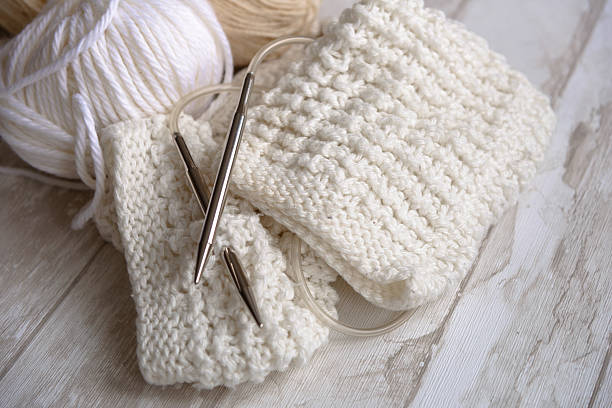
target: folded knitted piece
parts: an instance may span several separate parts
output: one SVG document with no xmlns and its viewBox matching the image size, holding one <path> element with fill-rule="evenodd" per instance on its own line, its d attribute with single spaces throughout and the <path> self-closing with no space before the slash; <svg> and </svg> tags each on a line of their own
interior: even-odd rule
<svg viewBox="0 0 612 408">
<path fill-rule="evenodd" d="M 297 63 L 257 73 L 257 85 L 270 86 L 271 78 L 280 78 L 271 90 L 253 99 L 241 149 L 235 165 L 230 191 L 243 199 L 229 198 L 218 235 L 216 254 L 222 245 L 232 244 L 251 276 L 266 326 L 260 330 L 250 320 L 219 260 L 213 257 L 199 287 L 191 282 L 202 217 L 189 189 L 178 154 L 174 149 L 165 116 L 115 124 L 103 132 L 102 142 L 109 183 L 95 221 L 102 233 L 125 251 L 138 317 L 139 364 L 145 378 L 152 383 L 194 382 L 204 387 L 262 379 L 269 371 L 285 369 L 291 361 L 303 362 L 326 339 L 327 331 L 296 299 L 286 273 L 286 229 L 298 235 L 305 243 L 303 266 L 316 297 L 333 313 L 335 294 L 329 286 L 336 271 L 358 292 L 374 304 L 391 309 L 408 309 L 433 299 L 458 284 L 473 261 L 486 230 L 516 198 L 536 171 L 555 121 L 547 99 L 486 46 L 486 42 L 436 11 L 425 9 L 421 1 L 365 0 L 343 13 L 339 22 L 327 27 L 324 36 L 306 48 Z M 201 170 L 212 179 L 236 96 L 221 96 L 209 114 L 211 124 L 182 117 L 181 128 Z"/>
<path fill-rule="evenodd" d="M 195 253 L 202 226 L 202 213 L 189 187 L 182 164 L 164 116 L 120 123 L 106 129 L 101 137 L 108 177 L 106 191 L 94 219 L 103 236 L 124 252 L 137 312 L 138 359 L 141 372 L 148 382 L 161 385 L 190 382 L 207 389 L 220 385 L 232 386 L 245 381 L 262 381 L 271 370 L 285 370 L 293 360 L 302 364 L 327 339 L 328 329 L 320 324 L 311 312 L 295 302 L 293 285 L 286 274 L 289 239 L 286 229 L 257 212 L 248 202 L 230 197 L 221 223 L 215 252 L 198 285 L 193 284 Z M 226 244 L 234 248 L 250 278 L 265 326 L 261 329 L 253 322 L 218 255 Z M 337 275 L 304 247 L 302 263 L 310 286 L 321 304 L 334 315 L 336 295 L 329 285 Z M 209 153 L 218 150 L 207 123 L 196 123 L 187 116 L 181 126 L 194 158 L 204 165 L 212 162 Z"/>
<path fill-rule="evenodd" d="M 104 194 L 95 214 L 95 222 L 102 236 L 124 252 L 137 313 L 138 362 L 141 372 L 148 383 L 163 385 L 187 382 L 203 388 L 212 388 L 219 385 L 231 386 L 248 381 L 260 382 L 273 370 L 283 371 L 292 363 L 303 364 L 317 348 L 327 340 L 329 331 L 296 297 L 287 267 L 293 234 L 269 217 L 263 215 L 246 201 L 230 196 L 221 222 L 215 249 L 199 285 L 193 285 L 196 251 L 204 218 L 189 186 L 184 167 L 173 141 L 166 116 L 160 115 L 154 117 L 122 122 L 102 130 L 101 139 L 107 177 Z M 186 114 L 180 121 L 180 128 L 198 165 L 212 180 L 222 146 L 223 135 L 213 137 L 210 124 L 204 121 L 196 122 Z M 306 280 L 318 303 L 334 316 L 337 295 L 330 285 L 338 275 L 306 246 L 302 244 L 301 264 Z M 254 324 L 218 254 L 227 244 L 234 249 L 250 279 L 264 323 L 263 329 Z M 283 59 L 262 64 L 260 83 L 269 87 L 298 53 L 290 52 Z"/>
<path fill-rule="evenodd" d="M 489 50 L 486 41 L 465 29 L 461 24 L 447 20 L 441 12 L 424 8 L 421 0 L 364 0 L 342 13 L 339 22 L 328 27 L 323 36 L 307 48 L 301 61 L 295 64 L 263 98 L 263 104 L 249 108 L 249 119 L 233 174 L 233 191 L 298 235 L 360 294 L 378 306 L 399 310 L 418 306 L 455 287 L 470 267 L 486 231 L 502 212 L 516 201 L 519 192 L 534 175 L 556 121 L 547 98 L 535 89 L 523 75 L 509 68 L 503 57 Z M 227 112 L 218 112 L 216 118 L 226 118 Z M 224 104 L 227 111 L 236 102 Z"/>
</svg>

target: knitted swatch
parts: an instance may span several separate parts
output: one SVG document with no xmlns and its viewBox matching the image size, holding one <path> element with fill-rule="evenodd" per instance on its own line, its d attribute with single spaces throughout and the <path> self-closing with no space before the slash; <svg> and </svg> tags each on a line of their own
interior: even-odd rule
<svg viewBox="0 0 612 408">
<path fill-rule="evenodd" d="M 519 192 L 534 175 L 555 123 L 548 99 L 536 90 L 523 75 L 510 69 L 502 56 L 489 50 L 485 41 L 455 22 L 446 20 L 441 12 L 423 8 L 422 1 L 388 0 L 367 0 L 342 13 L 339 23 L 330 26 L 324 36 L 308 47 L 301 62 L 295 64 L 263 98 L 263 104 L 249 109 L 250 116 L 233 177 L 235 192 L 297 234 L 365 298 L 382 307 L 399 310 L 414 307 L 433 299 L 464 277 L 488 228 L 517 198 Z"/>
<path fill-rule="evenodd" d="M 222 385 L 232 386 L 245 381 L 262 381 L 271 370 L 285 370 L 293 360 L 302 364 L 327 339 L 328 329 L 320 324 L 311 312 L 295 302 L 293 285 L 285 273 L 289 233 L 272 219 L 264 217 L 246 201 L 229 198 L 220 227 L 214 253 L 199 285 L 193 285 L 195 253 L 202 226 L 202 214 L 189 186 L 165 117 L 158 117 L 121 123 L 107 128 L 102 137 L 103 152 L 110 175 L 106 192 L 95 218 L 98 227 L 103 236 L 124 252 L 136 307 L 139 367 L 147 382 L 161 385 L 188 382 L 207 388 Z M 252 320 L 219 256 L 226 245 L 230 245 L 237 253 L 245 270 L 249 275 L 265 326 L 262 330 Z M 328 285 L 337 275 L 305 247 L 302 258 L 305 273 L 318 300 L 333 314 L 337 295 Z M 219 147 L 212 141 L 210 125 L 185 118 L 181 125 L 194 157 L 200 164 L 212 163 L 204 152 L 215 152 Z"/>
<path fill-rule="evenodd" d="M 485 41 L 416 0 L 364 0 L 342 14 L 339 22 L 327 27 L 325 35 L 306 48 L 298 61 L 283 71 L 273 88 L 254 100 L 233 175 L 231 189 L 237 196 L 228 200 L 215 250 L 230 242 L 251 274 L 266 326 L 259 330 L 250 320 L 220 262 L 214 258 L 204 274 L 205 283 L 195 287 L 191 282 L 197 241 L 203 218 L 191 193 L 164 117 L 122 123 L 106 129 L 102 142 L 110 183 L 96 220 L 101 231 L 125 251 L 138 314 L 139 364 L 146 379 L 152 383 L 195 382 L 206 387 L 262 379 L 268 371 L 285 368 L 294 359 L 302 362 L 326 339 L 327 331 L 293 299 L 292 285 L 285 275 L 284 228 L 296 234 L 307 244 L 305 271 L 318 298 L 331 310 L 336 296 L 329 286 L 336 270 L 357 292 L 376 305 L 397 310 L 418 306 L 455 287 L 471 265 L 485 232 L 533 177 L 555 123 L 547 98 L 534 89 L 523 75 L 510 69 L 501 56 L 490 51 Z M 210 124 L 183 117 L 181 128 L 201 170 L 212 179 L 236 96 L 221 96 L 212 111 Z M 257 85 L 270 85 L 270 76 L 257 72 Z"/>
</svg>

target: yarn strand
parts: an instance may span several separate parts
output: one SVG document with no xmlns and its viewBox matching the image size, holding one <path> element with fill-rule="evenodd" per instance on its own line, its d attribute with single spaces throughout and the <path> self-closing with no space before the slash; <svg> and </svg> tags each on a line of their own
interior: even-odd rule
<svg viewBox="0 0 612 408">
<path fill-rule="evenodd" d="M 80 169 L 79 174 L 84 182 L 90 187 L 94 189 L 94 196 L 90 202 L 84 207 L 79 212 L 74 218 L 71 225 L 75 229 L 81 229 L 88 220 L 92 218 L 104 192 L 104 186 L 105 174 L 104 161 L 95 127 L 94 119 L 88 104 L 80 94 L 76 94 L 73 98 L 73 109 L 79 113 L 78 117 L 83 119 L 77 123 L 77 141 L 76 145 L 78 148 L 76 155 L 77 168 Z M 87 173 L 85 161 L 86 159 L 85 146 L 88 142 L 93 162 L 95 180 Z"/>
</svg>

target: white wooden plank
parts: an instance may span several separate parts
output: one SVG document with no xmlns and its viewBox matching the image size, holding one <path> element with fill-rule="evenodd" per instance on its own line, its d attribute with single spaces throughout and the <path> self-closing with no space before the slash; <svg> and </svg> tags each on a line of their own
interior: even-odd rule
<svg viewBox="0 0 612 408">
<path fill-rule="evenodd" d="M 566 83 L 565 79 L 571 74 L 576 56 L 580 54 L 603 7 L 605 0 L 577 1 L 566 0 L 559 2 L 532 1 L 474 0 L 460 10 L 459 17 L 468 27 L 488 40 L 493 49 L 503 54 L 511 65 L 527 75 L 532 82 L 539 85 L 555 102 Z M 559 29 L 570 30 L 562 34 Z"/>
<path fill-rule="evenodd" d="M 612 309 L 612 170 L 609 163 L 612 152 L 612 85 L 608 73 L 612 62 L 612 5 L 608 4 L 559 104 L 558 114 L 559 122 L 543 172 L 539 175 L 532 190 L 524 196 L 516 212 L 516 222 L 498 226 L 492 232 L 479 262 L 435 351 L 414 401 L 415 406 L 451 406 L 460 403 L 467 406 L 513 406 L 517 405 L 586 406 L 595 389 L 602 401 L 610 399 L 609 374 L 603 366 L 608 365 Z"/>
<path fill-rule="evenodd" d="M 47 186 L 38 182 L 18 177 L 0 175 L 0 223 L 1 227 L 0 239 L 0 311 L 0 379 L 45 318 L 65 295 L 69 286 L 102 245 L 102 241 L 92 226 L 77 232 L 70 230 L 70 219 L 86 201 L 88 194 Z M 0 154 L 3 166 L 25 166 L 1 141 Z"/>
<path fill-rule="evenodd" d="M 357 1 L 355 0 L 322 0 L 320 5 L 319 12 L 319 21 L 325 21 L 329 19 L 336 18 L 338 17 L 342 10 L 349 7 Z"/>
</svg>

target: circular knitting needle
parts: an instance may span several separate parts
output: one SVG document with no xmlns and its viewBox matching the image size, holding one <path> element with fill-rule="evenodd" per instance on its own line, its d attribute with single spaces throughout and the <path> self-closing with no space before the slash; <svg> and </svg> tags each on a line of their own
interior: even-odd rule
<svg viewBox="0 0 612 408">
<path fill-rule="evenodd" d="M 202 238 L 204 247 L 201 262 L 197 267 L 194 282 L 198 283 L 212 251 L 216 230 L 224 208 L 232 170 L 239 148 L 246 121 L 248 101 L 254 83 L 256 68 L 266 55 L 275 48 L 282 45 L 298 43 L 310 43 L 314 39 L 307 37 L 286 37 L 275 40 L 263 47 L 253 58 L 247 69 L 247 73 L 244 79 L 239 101 L 236 108 L 226 139 L 223 155 L 218 170 L 205 217 Z"/>
</svg>

